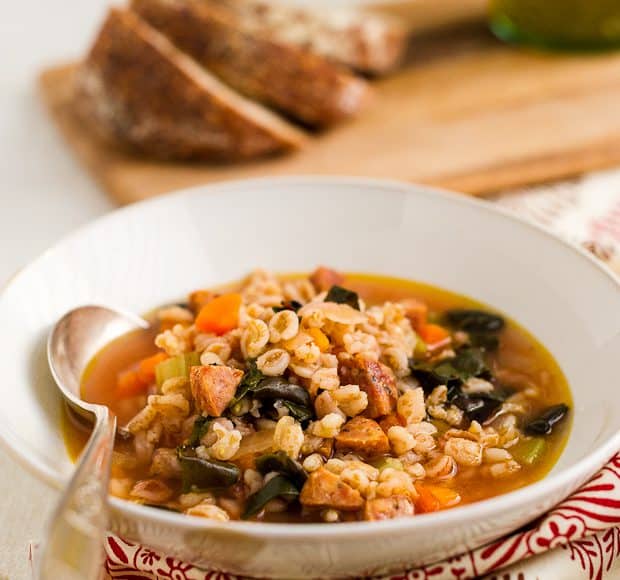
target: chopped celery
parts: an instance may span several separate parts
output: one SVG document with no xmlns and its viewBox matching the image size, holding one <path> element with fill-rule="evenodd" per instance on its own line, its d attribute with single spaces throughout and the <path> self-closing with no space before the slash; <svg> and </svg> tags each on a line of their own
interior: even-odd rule
<svg viewBox="0 0 620 580">
<path fill-rule="evenodd" d="M 191 367 L 200 365 L 200 355 L 197 351 L 175 356 L 161 362 L 155 367 L 156 381 L 159 388 L 167 380 L 171 378 L 182 377 L 188 378 Z"/>
<path fill-rule="evenodd" d="M 532 465 L 541 459 L 546 449 L 546 442 L 544 438 L 540 437 L 535 437 L 520 442 L 509 450 L 516 461 L 523 465 Z"/>
<path fill-rule="evenodd" d="M 419 359 L 423 357 L 427 352 L 427 346 L 425 342 L 420 338 L 418 336 L 417 341 L 414 350 L 414 359 Z"/>
<path fill-rule="evenodd" d="M 390 457 L 383 457 L 372 464 L 380 471 L 385 469 L 390 468 L 397 470 L 402 471 L 404 470 L 403 465 L 400 460 Z"/>
</svg>

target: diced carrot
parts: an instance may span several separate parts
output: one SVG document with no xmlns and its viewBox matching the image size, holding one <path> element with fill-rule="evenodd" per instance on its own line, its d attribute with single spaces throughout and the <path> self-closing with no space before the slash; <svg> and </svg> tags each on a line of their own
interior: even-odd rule
<svg viewBox="0 0 620 580">
<path fill-rule="evenodd" d="M 242 300 L 241 295 L 237 293 L 224 294 L 215 298 L 202 307 L 196 319 L 195 324 L 198 329 L 203 332 L 212 332 L 218 335 L 221 335 L 237 327 L 238 323 L 239 311 Z"/>
<path fill-rule="evenodd" d="M 309 335 L 313 338 L 320 351 L 323 352 L 327 351 L 330 345 L 329 339 L 327 337 L 319 328 L 313 327 L 307 331 Z"/>
<path fill-rule="evenodd" d="M 161 362 L 167 359 L 168 355 L 162 351 L 140 361 L 138 367 L 138 375 L 142 381 L 148 384 L 155 382 L 155 367 Z"/>
<path fill-rule="evenodd" d="M 136 396 L 145 393 L 150 383 L 142 380 L 138 371 L 134 370 L 127 370 L 127 371 L 120 373 L 117 380 L 117 387 L 116 394 L 118 398 L 127 398 Z"/>
<path fill-rule="evenodd" d="M 461 500 L 460 496 L 456 491 L 449 488 L 430 484 L 415 483 L 415 487 L 419 495 L 415 503 L 417 509 L 423 513 L 428 513 L 451 507 L 458 504 Z"/>
<path fill-rule="evenodd" d="M 415 502 L 416 510 L 423 513 L 429 513 L 437 511 L 442 508 L 439 499 L 424 485 L 416 482 L 415 487 L 418 493 L 418 497 Z"/>
<path fill-rule="evenodd" d="M 431 492 L 439 501 L 442 509 L 446 508 L 451 507 L 460 503 L 461 499 L 460 495 L 455 490 L 445 487 L 427 484 L 428 488 Z"/>
<path fill-rule="evenodd" d="M 155 382 L 156 376 L 155 367 L 161 362 L 169 358 L 164 352 L 159 352 L 154 355 L 147 357 L 136 364 L 130 369 L 119 374 L 117 380 L 117 387 L 116 394 L 118 398 L 128 398 L 143 394 L 147 391 L 149 386 Z"/>
<path fill-rule="evenodd" d="M 450 333 L 444 328 L 436 324 L 428 323 L 419 327 L 417 331 L 420 337 L 430 348 L 435 348 L 439 346 L 442 346 L 450 341 Z"/>
</svg>

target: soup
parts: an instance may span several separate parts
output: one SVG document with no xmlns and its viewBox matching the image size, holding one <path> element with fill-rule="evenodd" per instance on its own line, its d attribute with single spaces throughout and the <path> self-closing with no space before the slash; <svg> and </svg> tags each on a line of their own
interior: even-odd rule
<svg viewBox="0 0 620 580">
<path fill-rule="evenodd" d="M 152 314 L 152 329 L 133 332 L 112 342 L 96 356 L 83 376 L 82 395 L 85 400 L 108 405 L 131 436 L 116 441 L 109 492 L 121 498 L 190 515 L 219 520 L 242 519 L 279 522 L 339 522 L 416 516 L 473 502 L 522 487 L 543 477 L 557 460 L 567 437 L 570 396 L 565 377 L 547 350 L 518 324 L 463 296 L 418 283 L 376 276 L 340 273 L 321 267 L 309 276 L 278 276 L 258 270 L 241 283 L 218 289 L 192 292 L 185 303 L 161 308 Z M 71 455 L 77 456 L 89 433 L 73 421 L 66 421 L 66 438 Z"/>
</svg>

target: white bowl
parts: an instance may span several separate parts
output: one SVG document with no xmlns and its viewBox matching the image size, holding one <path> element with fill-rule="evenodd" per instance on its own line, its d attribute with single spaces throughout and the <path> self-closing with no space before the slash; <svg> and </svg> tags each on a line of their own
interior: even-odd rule
<svg viewBox="0 0 620 580">
<path fill-rule="evenodd" d="M 620 447 L 617 358 L 620 353 L 620 288 L 615 277 L 587 255 L 544 232 L 481 202 L 405 184 L 353 179 L 289 178 L 240 182 L 203 187 L 123 208 L 83 228 L 46 252 L 12 280 L 0 298 L 0 348 L 3 372 L 0 384 L 0 437 L 19 462 L 52 485 L 63 486 L 73 470 L 60 433 L 60 400 L 47 370 L 43 346 L 51 325 L 66 311 L 84 303 L 102 303 L 139 313 L 184 295 L 188 290 L 236 279 L 257 266 L 283 271 L 308 270 L 322 263 L 344 270 L 377 273 L 420 280 L 475 297 L 521 322 L 549 348 L 567 375 L 574 398 L 574 421 L 569 441 L 557 465 L 544 480 L 503 496 L 439 513 L 383 522 L 337 524 L 268 524 L 241 522 L 217 523 L 111 499 L 111 531 L 198 564 L 239 574 L 273 578 L 355 576 L 398 570 L 443 558 L 497 538 L 542 514 L 588 479 Z"/>
</svg>

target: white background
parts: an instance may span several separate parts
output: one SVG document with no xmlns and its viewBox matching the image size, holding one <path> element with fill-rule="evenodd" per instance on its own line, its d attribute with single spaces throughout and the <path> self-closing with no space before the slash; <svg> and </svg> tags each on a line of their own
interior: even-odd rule
<svg viewBox="0 0 620 580">
<path fill-rule="evenodd" d="M 114 207 L 74 160 L 51 124 L 38 98 L 36 84 L 37 73 L 46 66 L 77 57 L 85 51 L 105 12 L 107 0 L 1 0 L 0 43 L 0 284 L 4 284 L 15 271 L 68 231 Z M 25 472 L 0 449 L 0 578 L 20 579 L 29 577 L 27 558 L 27 544 L 29 540 L 40 538 L 43 524 L 55 501 L 56 494 Z M 0 368 L 11 363 L 0 357 Z"/>
<path fill-rule="evenodd" d="M 16 270 L 69 230 L 110 209 L 111 204 L 72 159 L 49 121 L 37 97 L 36 84 L 37 72 L 45 65 L 77 56 L 84 50 L 104 13 L 106 3 L 102 0 L 20 0 L 10 2 L 2 0 L 2 16 L 0 26 L 0 285 L 4 283 Z M 28 577 L 27 542 L 41 537 L 41 528 L 56 497 L 51 490 L 27 474 L 0 449 L 0 578 L 20 579 Z M 0 356 L 1 365 L 11 364 Z"/>
</svg>

